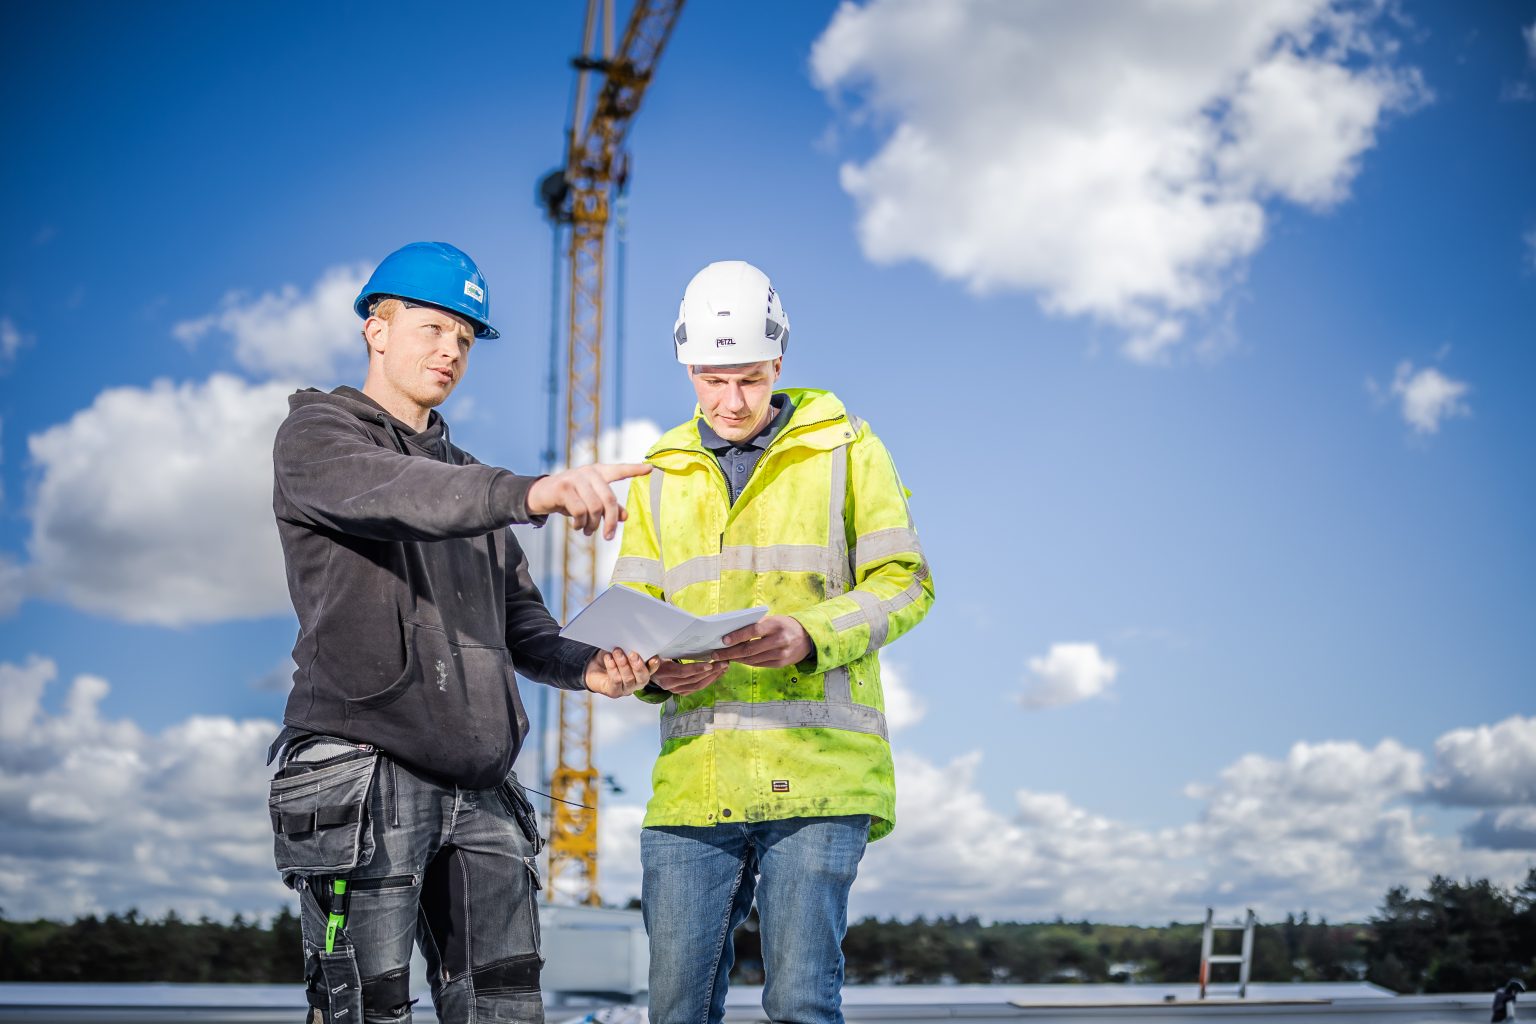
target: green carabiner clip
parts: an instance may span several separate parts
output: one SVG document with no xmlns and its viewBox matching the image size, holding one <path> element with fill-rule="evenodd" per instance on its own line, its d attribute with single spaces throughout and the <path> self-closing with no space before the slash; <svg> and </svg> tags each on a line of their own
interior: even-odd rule
<svg viewBox="0 0 1536 1024">
<path fill-rule="evenodd" d="M 337 932 L 345 926 L 347 895 L 347 882 L 342 879 L 336 879 L 331 884 L 332 893 L 331 908 L 327 921 L 325 951 L 331 954 L 334 950 L 334 945 Z"/>
</svg>

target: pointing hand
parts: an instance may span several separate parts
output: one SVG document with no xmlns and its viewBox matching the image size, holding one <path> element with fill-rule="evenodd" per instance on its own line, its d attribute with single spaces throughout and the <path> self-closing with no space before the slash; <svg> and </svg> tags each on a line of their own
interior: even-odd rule
<svg viewBox="0 0 1536 1024">
<path fill-rule="evenodd" d="M 527 509 L 533 516 L 557 513 L 570 517 L 573 528 L 589 536 L 602 526 L 604 539 L 613 540 L 618 523 L 627 518 L 610 485 L 618 480 L 645 475 L 653 468 L 647 463 L 627 463 L 623 464 L 595 464 L 569 469 L 538 479 L 527 492 Z"/>
</svg>

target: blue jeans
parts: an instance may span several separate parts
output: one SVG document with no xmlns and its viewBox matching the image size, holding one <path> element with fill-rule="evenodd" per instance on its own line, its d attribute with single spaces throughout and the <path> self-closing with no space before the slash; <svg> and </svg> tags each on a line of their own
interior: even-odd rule
<svg viewBox="0 0 1536 1024">
<path fill-rule="evenodd" d="M 650 942 L 649 1021 L 653 1024 L 716 1024 L 722 1020 L 733 959 L 732 932 L 747 916 L 755 898 L 758 906 L 765 977 L 763 1008 L 775 1024 L 840 1024 L 844 962 L 840 946 L 847 927 L 847 901 L 867 840 L 869 816 L 840 816 L 695 827 L 679 826 L 643 828 L 641 842 L 643 915 Z"/>
<path fill-rule="evenodd" d="M 329 737 L 311 737 L 293 744 L 281 763 L 271 802 L 279 834 L 278 859 L 286 881 L 300 892 L 307 992 L 316 1019 L 332 1024 L 408 1024 L 411 1018 L 408 971 L 413 941 L 424 951 L 437 1017 L 446 1024 L 474 1021 L 542 1024 L 536 857 L 540 843 L 531 806 L 513 774 L 499 787 L 476 791 L 441 783 L 364 746 Z M 327 930 L 334 914 L 339 925 L 327 952 Z M 344 895 L 335 894 L 336 881 L 345 882 Z"/>
</svg>

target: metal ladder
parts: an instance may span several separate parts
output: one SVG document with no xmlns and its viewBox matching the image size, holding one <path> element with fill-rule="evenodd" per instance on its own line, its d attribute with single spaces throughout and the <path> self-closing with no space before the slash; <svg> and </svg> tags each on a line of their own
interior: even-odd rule
<svg viewBox="0 0 1536 1024">
<path fill-rule="evenodd" d="M 1199 976 L 1199 999 L 1205 999 L 1211 982 L 1211 971 L 1214 964 L 1239 964 L 1239 976 L 1236 993 L 1238 998 L 1246 998 L 1246 991 L 1250 976 L 1254 937 L 1255 915 L 1252 909 L 1248 909 L 1243 924 L 1218 924 L 1214 922 L 1214 910 L 1208 907 L 1202 937 Z M 1241 931 L 1243 935 L 1240 954 L 1213 954 L 1214 936 L 1216 931 Z"/>
</svg>

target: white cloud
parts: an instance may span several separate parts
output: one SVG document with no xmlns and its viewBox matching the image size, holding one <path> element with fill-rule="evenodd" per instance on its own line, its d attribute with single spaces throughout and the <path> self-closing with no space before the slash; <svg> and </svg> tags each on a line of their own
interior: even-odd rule
<svg viewBox="0 0 1536 1024">
<path fill-rule="evenodd" d="M 659 746 L 659 706 L 632 697 L 613 699 L 595 695 L 592 699 L 594 744 L 596 749 L 603 750 L 634 734 L 649 734 L 655 738 Z"/>
<path fill-rule="evenodd" d="M 883 264 L 914 258 L 981 293 L 1012 288 L 1034 292 L 1051 313 L 1088 316 L 1129 332 L 1125 353 L 1141 362 L 1159 359 L 1185 334 L 1191 320 L 1218 301 L 1266 236 L 1266 202 L 1274 197 L 1321 209 L 1343 200 L 1385 115 L 1429 97 L 1416 70 L 1393 67 L 1391 43 L 1376 33 L 1383 4 L 1348 5 L 1327 0 L 1269 0 L 1224 4 L 1140 0 L 1118 5 L 1109 19 L 1091 4 L 1027 4 L 996 0 L 874 0 L 861 4 L 844 1 L 812 50 L 815 82 L 828 93 L 861 92 L 852 120 L 889 131 L 881 148 L 868 161 L 844 163 L 840 180 L 859 207 L 858 233 L 866 256 Z"/>
<path fill-rule="evenodd" d="M 1522 804 L 1536 805 L 1536 717 L 1513 716 L 1494 725 L 1455 729 L 1436 740 L 1435 751 L 1439 768 L 1433 780 L 1432 789 L 1437 801 L 1451 805 L 1482 807 Z"/>
<path fill-rule="evenodd" d="M 1314 208 L 1325 208 L 1347 199 L 1349 182 L 1358 174 L 1358 159 L 1374 142 L 1374 130 L 1383 107 L 1394 104 L 1403 85 L 1388 73 L 1358 74 L 1330 61 L 1309 59 L 1283 51 L 1251 70 L 1245 87 L 1233 97 L 1228 126 L 1235 140 L 1217 155 L 1223 173 L 1249 195 L 1277 195 Z"/>
<path fill-rule="evenodd" d="M 1119 673 L 1119 666 L 1114 660 L 1104 657 L 1095 643 L 1058 643 L 1052 644 L 1047 654 L 1030 658 L 1027 666 L 1034 677 L 1027 681 L 1020 700 L 1026 708 L 1037 709 L 1056 707 L 1088 699 L 1105 693 Z"/>
<path fill-rule="evenodd" d="M 217 312 L 173 326 L 172 334 L 190 346 L 216 330 L 233 339 L 235 357 L 243 367 L 260 375 L 300 379 L 315 383 L 332 381 L 343 362 L 364 366 L 366 359 L 359 321 L 351 306 L 368 277 L 368 268 L 361 265 L 329 267 L 306 292 L 290 284 L 252 298 L 238 291 L 225 295 Z"/>
<path fill-rule="evenodd" d="M 13 742 L 27 735 L 38 713 L 43 690 L 57 675 L 56 665 L 52 662 L 34 655 L 23 665 L 0 663 L 0 739 Z"/>
<path fill-rule="evenodd" d="M 926 716 L 927 706 L 919 694 L 907 683 L 905 671 L 889 661 L 881 661 L 881 683 L 884 694 L 885 712 L 889 731 L 895 732 L 916 724 Z"/>
<path fill-rule="evenodd" d="M 1035 920 L 1058 913 L 1120 921 L 1142 917 L 1165 920 L 1167 909 L 1181 905 L 1174 895 L 1179 864 L 1190 844 L 1185 830 L 1146 831 L 1091 814 L 1059 794 L 1017 791 L 1017 813 L 1011 816 L 989 805 L 975 784 L 983 756 L 976 750 L 943 766 L 897 750 L 897 828 L 892 836 L 869 847 L 853 892 L 852 915 L 900 915 L 980 912 L 994 919 Z M 1183 907 L 1172 916 L 1191 913 Z"/>
<path fill-rule="evenodd" d="M 1256 754 L 1244 756 L 1222 772 L 1223 786 L 1214 789 L 1194 788 L 1190 794 L 1210 799 L 1212 820 L 1246 816 L 1247 807 L 1224 799 L 1237 793 L 1243 799 L 1254 798 L 1279 809 L 1289 805 L 1346 806 L 1359 801 L 1370 802 L 1417 792 L 1423 787 L 1423 756 L 1391 740 L 1384 740 L 1373 749 L 1367 749 L 1354 742 L 1296 743 L 1283 761 L 1275 761 Z"/>
<path fill-rule="evenodd" d="M 1387 739 L 1371 749 L 1352 742 L 1297 743 L 1282 762 L 1249 755 L 1222 772 L 1218 783 L 1208 790 L 1191 789 L 1206 800 L 1204 812 L 1195 832 L 1205 866 L 1202 895 L 1264 905 L 1272 912 L 1303 907 L 1357 920 L 1379 901 L 1389 884 L 1422 886 L 1433 873 L 1475 874 L 1507 883 L 1518 870 L 1512 858 L 1485 857 L 1467 850 L 1454 840 L 1436 836 L 1408 805 L 1423 784 L 1422 755 Z"/>
<path fill-rule="evenodd" d="M 1399 399 L 1402 416 L 1415 432 L 1423 434 L 1437 433 L 1443 420 L 1453 417 L 1470 415 L 1470 408 L 1464 399 L 1471 387 L 1466 383 L 1449 378 L 1432 366 L 1415 370 L 1411 362 L 1405 361 L 1398 365 L 1390 389 L 1391 394 Z"/>
<path fill-rule="evenodd" d="M 1262 890 L 1288 891 L 1313 896 L 1312 906 L 1382 895 L 1371 890 L 1379 878 L 1408 878 L 1447 850 L 1445 841 L 1432 838 L 1399 802 L 1422 788 L 1422 755 L 1387 739 L 1371 749 L 1352 742 L 1297 743 L 1282 762 L 1248 754 L 1223 771 L 1215 787 L 1190 787 L 1190 795 L 1203 798 L 1206 804 L 1197 833 L 1207 859 L 1223 867 L 1212 875 Z"/>
<path fill-rule="evenodd" d="M 1489 795 L 1518 802 L 1487 814 L 1458 837 L 1437 835 L 1413 810 L 1417 800 L 1447 798 L 1426 778 L 1424 754 L 1387 739 L 1371 747 L 1352 742 L 1298 743 L 1282 758 L 1247 755 L 1220 772 L 1213 783 L 1188 789 L 1200 812 L 1185 823 L 1150 828 L 1097 813 L 1061 792 L 1018 788 L 1007 806 L 994 807 L 980 788 L 984 755 L 975 751 L 942 765 L 898 749 L 898 828 L 893 836 L 870 847 L 854 890 L 853 915 L 979 912 L 996 919 L 1039 919 L 1057 914 L 1123 922 L 1191 920 L 1206 906 L 1254 908 L 1265 918 L 1304 908 L 1338 919 L 1363 919 L 1393 884 L 1422 887 L 1431 875 L 1485 877 L 1509 886 L 1524 877 L 1536 838 L 1536 807 L 1529 790 L 1499 782 Z M 110 686 L 97 676 L 77 676 L 54 712 L 46 696 L 59 675 L 54 662 L 34 656 L 22 663 L 0 663 L 0 904 L 12 917 L 65 916 L 137 907 L 149 914 L 269 913 L 291 899 L 272 871 L 263 753 L 278 727 L 274 722 L 194 715 L 155 734 L 100 713 Z M 644 793 L 600 803 L 600 885 L 606 899 L 620 903 L 639 893 L 639 831 Z M 1446 734 L 1436 746 L 1446 770 L 1477 777 L 1525 778 L 1529 768 L 1497 761 L 1490 753 L 1512 737 L 1524 744 L 1536 719 L 1519 719 Z"/>
<path fill-rule="evenodd" d="M 155 916 L 172 909 L 184 915 L 269 914 L 291 900 L 272 867 L 270 828 L 265 811 L 265 748 L 279 727 L 268 721 L 193 716 L 157 734 L 146 733 L 131 722 L 103 719 L 98 706 L 110 690 L 106 680 L 84 674 L 74 680 L 57 715 L 44 711 L 39 696 L 58 674 L 54 662 L 33 656 L 25 665 L 0 664 L 0 706 L 5 712 L 0 771 L 0 904 L 12 917 L 63 917 L 135 907 Z"/>
<path fill-rule="evenodd" d="M 287 694 L 292 687 L 294 673 L 298 670 L 291 656 L 284 655 L 277 664 L 257 678 L 252 684 L 254 689 L 265 692 Z"/>
<path fill-rule="evenodd" d="M 1462 834 L 1468 845 L 1493 850 L 1515 850 L 1536 851 L 1536 807 L 1527 806 L 1485 812 L 1463 829 Z"/>
<path fill-rule="evenodd" d="M 615 803 L 605 797 L 599 804 L 599 890 L 606 903 L 623 905 L 641 893 L 640 831 L 645 809 L 641 804 Z M 574 887 L 568 884 L 559 884 L 558 890 L 570 895 Z"/>
<path fill-rule="evenodd" d="M 31 341 L 30 337 L 23 334 L 11 318 L 7 317 L 0 317 L 0 370 L 7 368 L 15 359 L 22 347 Z"/>
<path fill-rule="evenodd" d="M 1039 919 L 1054 915 L 1129 922 L 1192 920 L 1203 907 L 1254 908 L 1265 918 L 1305 908 L 1338 919 L 1363 920 L 1391 885 L 1423 886 L 1432 875 L 1486 877 L 1508 886 L 1521 880 L 1529 866 L 1536 806 L 1505 812 L 1479 834 L 1470 829 L 1459 839 L 1437 835 L 1412 809 L 1425 792 L 1424 755 L 1389 739 L 1369 748 L 1354 742 L 1298 743 L 1280 760 L 1250 754 L 1224 769 L 1212 784 L 1188 787 L 1201 812 L 1189 823 L 1157 828 L 1130 824 L 1084 809 L 1063 793 L 1017 789 L 1012 815 L 989 804 L 977 784 L 984 758 L 978 750 L 941 766 L 904 751 L 897 754 L 898 820 L 895 835 L 870 847 L 853 896 L 853 915 L 981 912 L 994 919 Z"/>
<path fill-rule="evenodd" d="M 0 552 L 0 618 L 10 615 L 19 605 L 25 596 L 27 588 L 25 569 L 6 553 Z"/>
<path fill-rule="evenodd" d="M 79 608 L 128 621 L 176 625 L 276 614 L 289 608 L 284 571 L 271 509 L 271 441 L 287 410 L 287 384 L 252 385 L 224 374 L 200 384 L 157 382 L 149 388 L 110 388 L 68 421 L 28 438 L 31 455 L 41 474 L 35 490 L 27 586 L 32 593 L 61 599 Z"/>
<path fill-rule="evenodd" d="M 1521 31 L 1522 36 L 1526 46 L 1528 60 L 1532 67 L 1536 69 L 1536 21 L 1530 25 L 1525 27 Z"/>
</svg>

